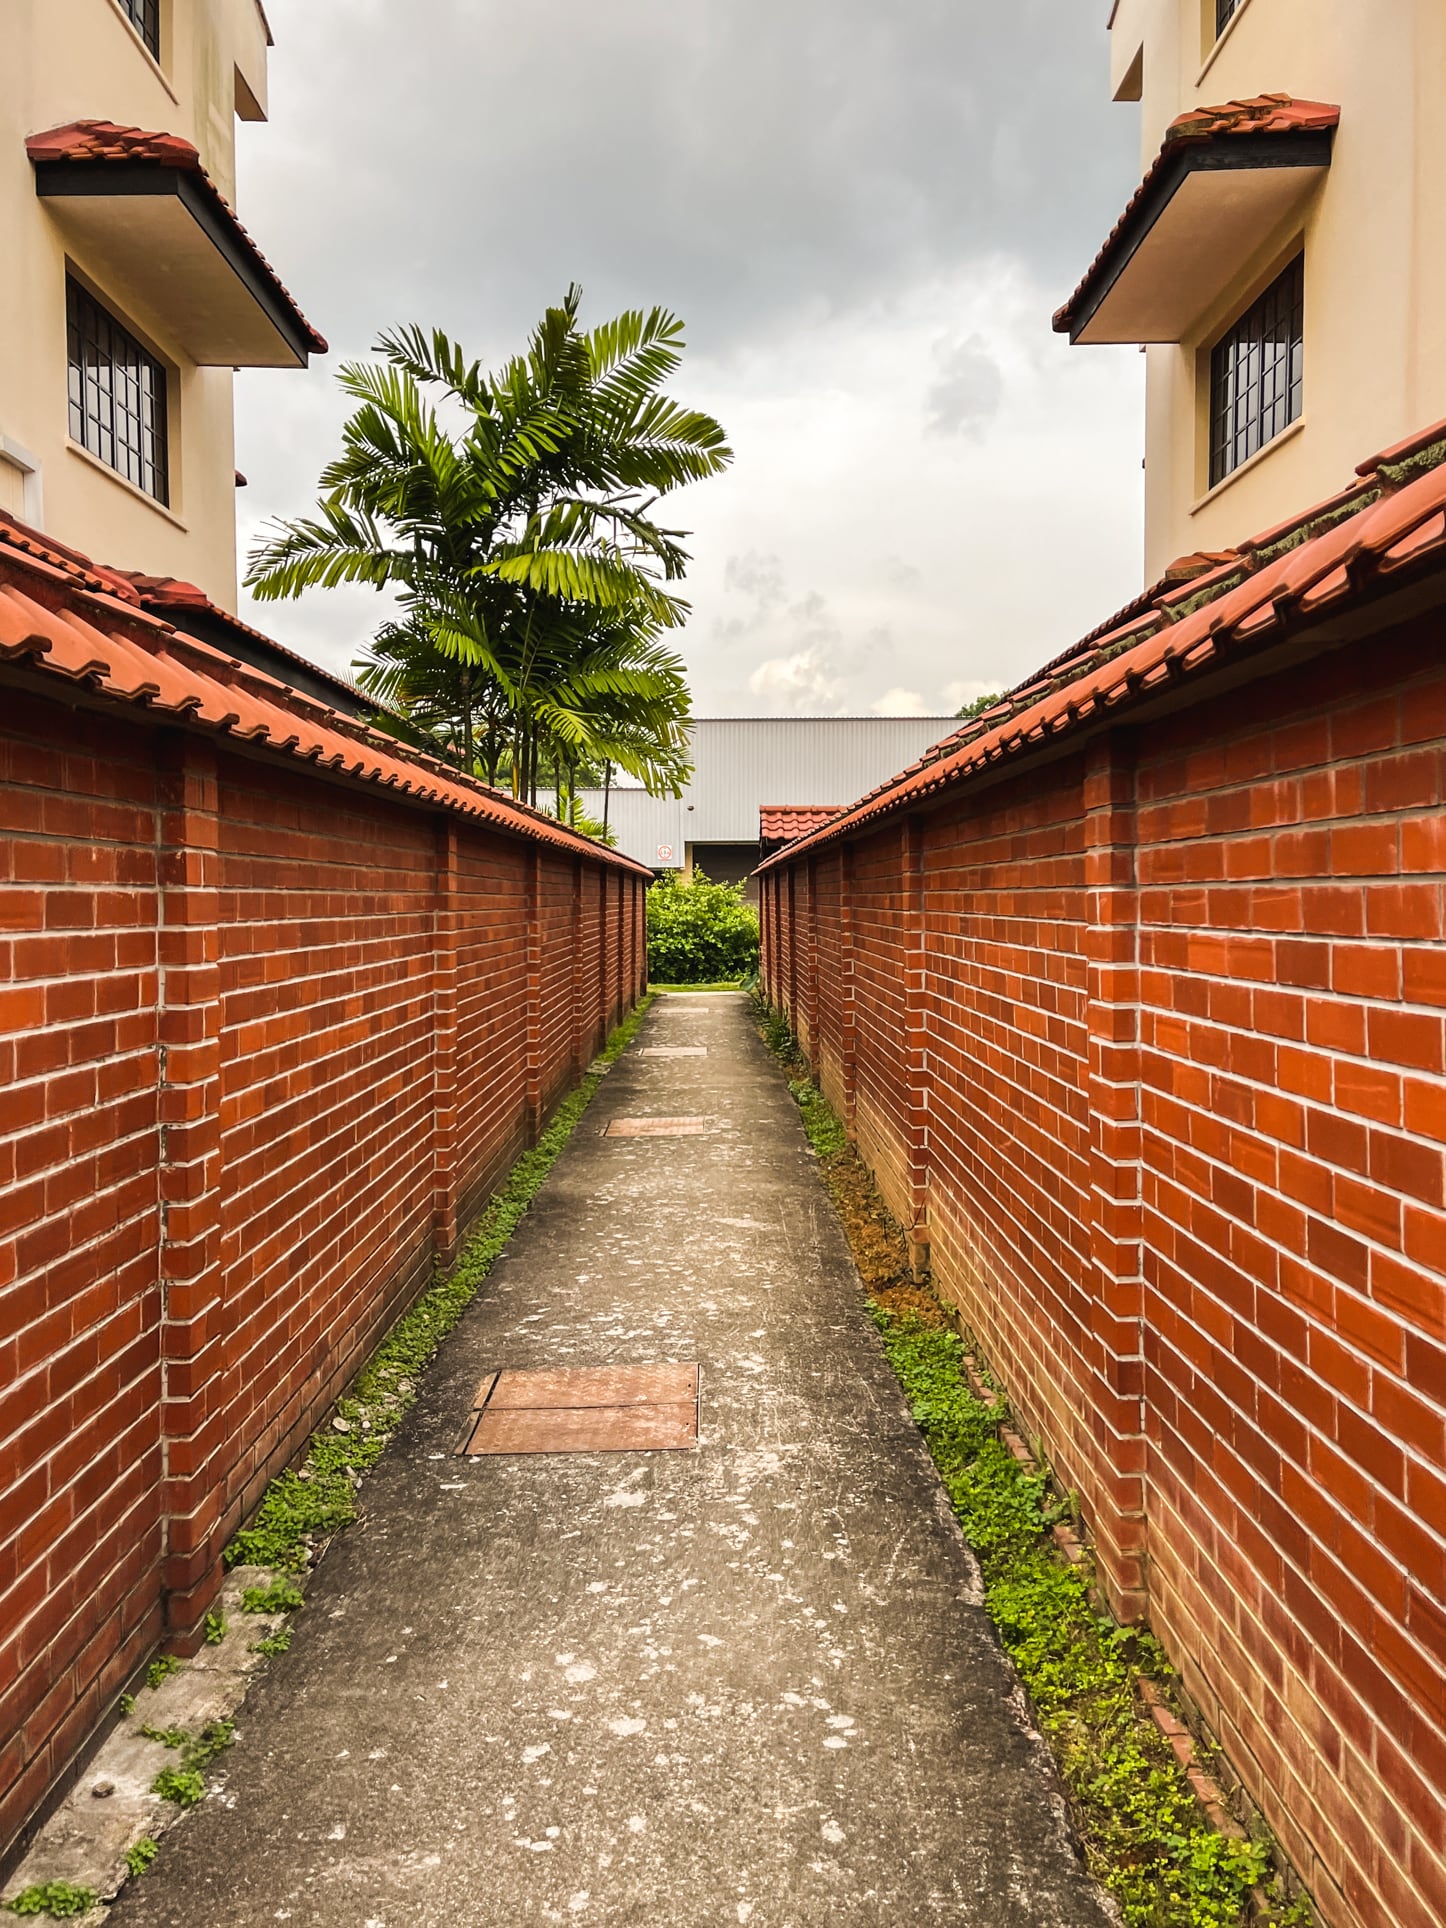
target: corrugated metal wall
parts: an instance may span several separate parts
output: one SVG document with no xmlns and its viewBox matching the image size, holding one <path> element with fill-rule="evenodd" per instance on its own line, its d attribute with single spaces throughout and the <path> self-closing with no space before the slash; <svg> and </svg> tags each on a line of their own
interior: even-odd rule
<svg viewBox="0 0 1446 1928">
<path fill-rule="evenodd" d="M 693 726 L 694 776 L 681 801 L 649 798 L 643 791 L 612 789 L 608 819 L 624 853 L 650 865 L 682 864 L 685 844 L 756 844 L 761 805 L 846 805 L 911 764 L 927 749 L 958 726 L 953 716 L 938 717 L 806 717 L 698 719 Z M 583 808 L 593 817 L 602 818 L 602 791 L 582 792 Z"/>
</svg>

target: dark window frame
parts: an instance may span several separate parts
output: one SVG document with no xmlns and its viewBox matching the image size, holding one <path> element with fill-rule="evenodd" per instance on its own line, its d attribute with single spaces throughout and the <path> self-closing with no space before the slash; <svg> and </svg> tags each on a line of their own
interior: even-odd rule
<svg viewBox="0 0 1446 1928">
<path fill-rule="evenodd" d="M 168 373 L 163 363 L 146 348 L 105 304 L 70 273 L 66 282 L 69 435 L 73 441 L 161 506 L 170 506 Z"/>
<path fill-rule="evenodd" d="M 1217 39 L 1223 34 L 1226 28 L 1244 4 L 1244 0 L 1215 0 L 1216 32 Z"/>
<path fill-rule="evenodd" d="M 1304 252 L 1295 256 L 1213 345 L 1209 360 L 1209 486 L 1213 488 L 1228 478 L 1300 417 L 1303 411 Z"/>
<path fill-rule="evenodd" d="M 160 0 L 119 0 L 119 4 L 152 57 L 159 61 L 160 55 Z"/>
</svg>

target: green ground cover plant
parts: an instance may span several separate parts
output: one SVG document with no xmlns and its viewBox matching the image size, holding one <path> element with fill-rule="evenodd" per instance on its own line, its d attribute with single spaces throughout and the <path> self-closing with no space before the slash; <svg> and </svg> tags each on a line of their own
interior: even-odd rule
<svg viewBox="0 0 1446 1928">
<path fill-rule="evenodd" d="M 535 1145 L 522 1155 L 476 1221 L 455 1264 L 396 1323 L 336 1405 L 332 1420 L 314 1434 L 302 1465 L 282 1472 L 268 1486 L 252 1523 L 238 1533 L 224 1553 L 227 1565 L 255 1564 L 283 1574 L 303 1571 L 321 1542 L 351 1522 L 356 1513 L 356 1490 L 415 1399 L 415 1380 L 480 1287 L 526 1211 L 600 1085 L 602 1071 L 589 1072 L 559 1108 Z M 611 1065 L 630 1044 L 652 1000 L 649 992 L 612 1035 L 598 1057 L 600 1065 Z"/>
<path fill-rule="evenodd" d="M 710 993 L 736 991 L 744 988 L 745 979 L 735 979 L 696 983 L 680 983 L 658 982 L 650 983 L 650 990 L 655 993 L 659 992 L 680 991 L 691 993 Z"/>
<path fill-rule="evenodd" d="M 648 978 L 685 988 L 737 980 L 757 970 L 760 931 L 756 912 L 743 899 L 743 885 L 712 883 L 697 869 L 690 882 L 678 872 L 666 872 L 647 892 Z"/>
<path fill-rule="evenodd" d="M 1314 1918 L 1306 1900 L 1287 1900 L 1274 1874 L 1274 1844 L 1265 1832 L 1244 1840 L 1217 1831 L 1201 1808 L 1172 1750 L 1141 1704 L 1135 1684 L 1142 1675 L 1168 1681 L 1173 1671 L 1157 1642 L 1145 1629 L 1120 1627 L 1094 1606 L 1089 1563 L 1067 1563 L 1048 1534 L 1050 1526 L 1072 1515 L 1070 1499 L 1052 1494 L 1047 1476 L 1024 1467 L 998 1436 L 1010 1417 L 1004 1398 L 991 1405 L 974 1392 L 965 1371 L 966 1345 L 940 1301 L 905 1278 L 902 1238 L 848 1141 L 843 1124 L 809 1077 L 785 1018 L 758 1002 L 757 1013 L 764 1040 L 782 1060 L 824 1178 L 875 1294 L 869 1309 L 983 1574 L 986 1610 L 1029 1693 L 1059 1767 L 1090 1869 L 1115 1899 L 1126 1928 L 1238 1928 L 1248 1918 L 1260 1928 L 1308 1928 Z M 876 1225 L 887 1222 L 888 1237 L 867 1242 Z M 1251 1915 L 1257 1890 L 1264 1909 Z M 889 1277 L 888 1246 L 898 1271 Z"/>
<path fill-rule="evenodd" d="M 132 1878 L 138 1878 L 150 1868 L 159 1852 L 159 1845 L 152 1837 L 143 1837 L 127 1849 L 123 1858 L 128 1875 Z"/>
<path fill-rule="evenodd" d="M 183 1808 L 189 1808 L 205 1797 L 205 1769 L 235 1742 L 234 1722 L 224 1717 L 209 1721 L 196 1735 L 183 1728 L 160 1729 L 147 1724 L 140 1730 L 146 1737 L 180 1753 L 180 1766 L 161 1769 L 152 1784 L 152 1792 Z"/>
<path fill-rule="evenodd" d="M 58 1920 L 84 1916 L 99 1900 L 95 1890 L 65 1881 L 51 1881 L 28 1887 L 6 1905 L 9 1911 L 18 1916 L 36 1917 L 47 1916 Z"/>
</svg>

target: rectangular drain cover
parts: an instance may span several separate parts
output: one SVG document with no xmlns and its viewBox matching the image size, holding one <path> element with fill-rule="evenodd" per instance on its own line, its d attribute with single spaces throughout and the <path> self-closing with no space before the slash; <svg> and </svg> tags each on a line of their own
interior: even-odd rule
<svg viewBox="0 0 1446 1928">
<path fill-rule="evenodd" d="M 708 1048 L 704 1046 L 655 1046 L 642 1048 L 640 1055 L 647 1057 L 662 1058 L 699 1057 L 708 1055 Z"/>
<path fill-rule="evenodd" d="M 603 1135 L 618 1137 L 677 1137 L 704 1134 L 712 1121 L 708 1117 L 676 1117 L 672 1118 L 624 1117 L 612 1119 L 606 1127 Z"/>
<path fill-rule="evenodd" d="M 699 1370 L 696 1364 L 650 1366 L 503 1372 L 487 1375 L 478 1387 L 465 1432 L 455 1451 L 465 1455 L 517 1454 L 690 1449 L 698 1443 Z"/>
</svg>

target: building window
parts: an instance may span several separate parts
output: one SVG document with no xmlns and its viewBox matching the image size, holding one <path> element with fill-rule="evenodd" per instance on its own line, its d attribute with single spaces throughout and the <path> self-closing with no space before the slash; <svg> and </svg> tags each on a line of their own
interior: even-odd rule
<svg viewBox="0 0 1446 1928">
<path fill-rule="evenodd" d="M 1221 35 L 1242 4 L 1244 0 L 1215 0 L 1216 24 L 1216 38 Z M 130 0 L 133 12 L 139 0 Z"/>
<path fill-rule="evenodd" d="M 1210 407 L 1210 484 L 1219 483 L 1301 415 L 1303 392 L 1303 256 L 1298 256 L 1225 335 L 1212 351 Z"/>
<path fill-rule="evenodd" d="M 67 280 L 67 309 L 69 378 L 69 426 L 72 439 L 163 505 L 169 501 L 167 446 L 167 390 L 165 368 L 103 307 L 73 280 Z"/>
<path fill-rule="evenodd" d="M 153 57 L 159 59 L 160 47 L 160 22 L 159 18 L 160 0 L 120 0 L 120 4 Z M 1219 0 L 1219 4 L 1223 7 L 1226 0 Z"/>
</svg>

